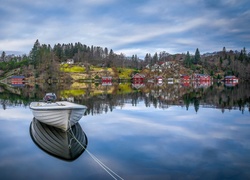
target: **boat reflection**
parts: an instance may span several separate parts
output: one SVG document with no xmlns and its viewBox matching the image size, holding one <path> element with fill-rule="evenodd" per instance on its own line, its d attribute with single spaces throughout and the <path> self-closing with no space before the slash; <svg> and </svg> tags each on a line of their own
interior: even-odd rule
<svg viewBox="0 0 250 180">
<path fill-rule="evenodd" d="M 77 123 L 71 127 L 68 131 L 64 131 L 60 129 L 53 126 L 50 126 L 39 121 L 36 119 L 34 117 L 30 125 L 30 135 L 35 144 L 44 151 L 49 154 L 60 159 L 68 161 L 72 161 L 78 158 L 85 150 L 87 146 L 88 140 L 87 142 L 87 137 L 83 130 L 82 129 L 79 123 Z"/>
</svg>

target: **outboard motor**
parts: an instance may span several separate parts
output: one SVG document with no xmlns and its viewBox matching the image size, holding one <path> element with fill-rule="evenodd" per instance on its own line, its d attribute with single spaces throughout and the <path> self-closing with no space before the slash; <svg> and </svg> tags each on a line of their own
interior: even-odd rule
<svg viewBox="0 0 250 180">
<path fill-rule="evenodd" d="M 55 102 L 57 98 L 55 93 L 46 93 L 46 94 L 43 99 L 45 102 Z"/>
</svg>

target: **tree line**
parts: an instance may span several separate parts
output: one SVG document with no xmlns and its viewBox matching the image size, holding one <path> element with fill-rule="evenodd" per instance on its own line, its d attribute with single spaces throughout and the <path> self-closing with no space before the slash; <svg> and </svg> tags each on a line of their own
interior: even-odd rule
<svg viewBox="0 0 250 180">
<path fill-rule="evenodd" d="M 240 52 L 228 51 L 227 52 L 224 46 L 222 51 L 213 54 L 209 56 L 201 55 L 199 49 L 197 48 L 193 56 L 189 52 L 180 54 L 178 59 L 176 54 L 172 55 L 164 51 L 162 52 L 153 54 L 147 53 L 143 59 L 140 59 L 136 54 L 129 57 L 125 56 L 123 53 L 117 54 L 111 49 L 105 48 L 98 46 L 88 46 L 79 42 L 75 43 L 61 44 L 59 43 L 54 45 L 53 47 L 49 44 L 41 44 L 37 38 L 29 54 L 17 57 L 13 57 L 10 61 L 5 61 L 6 55 L 3 50 L 0 60 L 0 70 L 7 71 L 15 68 L 29 65 L 33 65 L 36 70 L 36 74 L 40 74 L 46 70 L 48 77 L 58 75 L 59 71 L 59 65 L 67 61 L 67 59 L 74 59 L 75 63 L 81 64 L 87 67 L 91 65 L 103 67 L 112 67 L 133 68 L 140 70 L 147 66 L 154 66 L 152 65 L 168 61 L 176 61 L 185 67 L 192 70 L 192 72 L 207 73 L 213 76 L 235 75 L 241 78 L 248 79 L 250 78 L 250 53 L 248 53 L 244 47 Z M 224 71 L 224 74 L 220 73 Z"/>
</svg>

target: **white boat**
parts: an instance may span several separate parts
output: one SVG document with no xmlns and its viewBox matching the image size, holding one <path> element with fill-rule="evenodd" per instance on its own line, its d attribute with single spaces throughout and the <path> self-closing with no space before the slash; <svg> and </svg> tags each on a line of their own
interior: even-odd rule
<svg viewBox="0 0 250 180">
<path fill-rule="evenodd" d="M 87 108 L 86 106 L 73 103 L 66 101 L 57 101 L 53 102 L 49 101 L 50 102 L 33 102 L 30 104 L 30 108 L 35 118 L 41 122 L 61 129 L 65 131 L 67 131 L 71 126 L 75 124 L 81 119 L 85 112 Z"/>
<path fill-rule="evenodd" d="M 73 126 L 71 127 L 69 131 L 62 131 L 61 129 L 50 126 L 43 123 L 34 118 L 30 125 L 30 134 L 32 139 L 36 145 L 49 154 L 60 159 L 68 161 L 72 161 L 76 159 L 84 152 L 87 147 L 88 140 L 86 135 L 82 129 L 79 123 L 77 123 Z"/>
</svg>

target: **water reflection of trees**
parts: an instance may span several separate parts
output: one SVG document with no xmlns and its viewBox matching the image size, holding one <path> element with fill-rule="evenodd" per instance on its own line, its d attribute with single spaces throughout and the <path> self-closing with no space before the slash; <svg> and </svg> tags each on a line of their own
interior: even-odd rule
<svg viewBox="0 0 250 180">
<path fill-rule="evenodd" d="M 166 87 L 146 87 L 137 91 L 127 94 L 104 94 L 100 97 L 101 96 L 95 96 L 88 98 L 83 98 L 75 99 L 78 103 L 87 105 L 89 108 L 86 114 L 95 114 L 106 113 L 113 110 L 117 106 L 122 108 L 126 104 L 131 104 L 136 107 L 139 103 L 144 102 L 146 107 L 152 106 L 158 108 L 165 109 L 173 105 L 185 107 L 188 111 L 191 105 L 197 113 L 200 107 L 207 108 L 216 108 L 221 109 L 223 113 L 226 110 L 237 109 L 243 112 L 248 110 L 250 112 L 250 106 L 249 84 L 245 83 L 246 84 L 240 84 L 234 87 L 226 87 L 222 85 L 218 85 L 216 84 L 207 88 L 199 88 L 183 87 L 178 85 L 174 85 Z"/>
<path fill-rule="evenodd" d="M 243 83 L 233 87 L 226 87 L 220 84 L 215 84 L 209 87 L 205 88 L 197 88 L 181 86 L 180 84 L 166 85 L 158 86 L 154 84 L 148 84 L 141 89 L 137 90 L 135 89 L 129 93 L 115 91 L 111 93 L 105 92 L 101 94 L 97 95 L 88 95 L 91 93 L 87 93 L 84 95 L 74 97 L 74 101 L 77 103 L 86 105 L 88 109 L 85 114 L 92 114 L 90 115 L 112 112 L 114 108 L 118 107 L 122 108 L 126 104 L 131 104 L 136 107 L 140 103 L 145 103 L 145 106 L 148 107 L 152 106 L 156 108 L 165 109 L 173 105 L 178 105 L 184 107 L 188 110 L 190 109 L 190 106 L 195 109 L 196 112 L 198 112 L 200 107 L 211 108 L 219 108 L 223 113 L 226 109 L 230 110 L 233 109 L 237 109 L 243 112 L 250 111 L 250 88 L 248 83 Z M 26 106 L 33 100 L 38 99 L 42 97 L 41 91 L 37 92 L 33 92 L 32 98 L 29 96 L 30 94 L 23 90 L 23 94 L 17 95 L 5 92 L 0 92 L 0 102 L 4 110 L 8 106 L 19 106 L 23 105 Z M 119 89 L 118 87 L 113 89 Z M 58 93 L 61 90 L 57 90 Z M 45 92 L 47 90 L 42 90 Z"/>
</svg>

